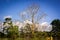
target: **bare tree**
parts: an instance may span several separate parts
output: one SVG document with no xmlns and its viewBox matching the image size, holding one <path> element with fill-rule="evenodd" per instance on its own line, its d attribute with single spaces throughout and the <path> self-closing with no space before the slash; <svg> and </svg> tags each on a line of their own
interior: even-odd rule
<svg viewBox="0 0 60 40">
<path fill-rule="evenodd" d="M 37 17 L 37 20 L 35 17 L 38 13 L 36 12 L 38 12 L 40 7 L 36 4 L 33 4 L 31 5 L 24 11 L 20 13 L 21 18 L 24 20 L 26 20 L 28 16 L 28 19 L 31 19 L 29 20 L 33 23 L 36 22 L 34 23 L 38 22 L 46 16 L 46 15 L 43 11 L 41 16 L 40 13 Z M 30 17 L 31 18 L 29 18 L 29 17 Z"/>
<path fill-rule="evenodd" d="M 35 4 L 34 4 L 30 6 L 29 6 L 27 10 L 27 13 L 30 15 L 32 23 L 34 23 L 34 18 L 37 13 L 39 9 L 39 6 Z"/>
<path fill-rule="evenodd" d="M 36 19 L 35 23 L 39 23 L 39 21 L 40 21 L 45 17 L 48 15 L 43 12 L 42 15 L 38 15 L 37 19 Z"/>
<path fill-rule="evenodd" d="M 25 13 L 24 11 L 20 13 L 20 17 L 21 17 L 23 21 L 26 20 L 26 11 Z"/>
<path fill-rule="evenodd" d="M 37 23 L 43 18 L 47 15 L 44 13 L 41 14 L 43 15 L 39 15 L 36 20 L 35 16 L 39 13 L 37 13 L 39 10 L 39 6 L 35 4 L 34 4 L 30 6 L 23 12 L 22 11 L 22 15 L 21 15 L 24 20 L 26 19 L 26 16 L 31 17 L 28 19 L 32 19 L 30 20 L 33 24 L 32 25 L 32 29 L 34 32 L 35 24 Z"/>
</svg>

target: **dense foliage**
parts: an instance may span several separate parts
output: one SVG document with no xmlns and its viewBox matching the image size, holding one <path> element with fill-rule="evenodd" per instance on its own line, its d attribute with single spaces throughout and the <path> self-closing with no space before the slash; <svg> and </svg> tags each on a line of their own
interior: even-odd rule
<svg viewBox="0 0 60 40">
<path fill-rule="evenodd" d="M 60 20 L 58 19 L 56 19 L 52 21 L 51 24 L 53 26 L 53 30 L 51 32 L 55 34 L 52 36 L 60 36 L 60 35 L 58 35 L 60 32 Z"/>
</svg>

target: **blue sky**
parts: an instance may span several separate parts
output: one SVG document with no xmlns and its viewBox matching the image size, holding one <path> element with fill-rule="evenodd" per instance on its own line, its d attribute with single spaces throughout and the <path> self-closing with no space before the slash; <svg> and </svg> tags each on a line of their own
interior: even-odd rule
<svg viewBox="0 0 60 40">
<path fill-rule="evenodd" d="M 40 14 L 40 9 L 43 13 L 44 11 L 47 15 L 45 19 L 45 21 L 49 22 L 49 24 L 52 20 L 56 19 L 60 19 L 60 1 L 58 0 L 0 0 L 0 20 L 3 21 L 4 19 L 3 20 L 4 16 L 12 16 L 13 21 L 14 19 L 19 20 L 21 20 L 19 15 L 20 13 L 21 12 L 25 10 L 29 5 L 32 5 L 32 3 L 38 4 L 40 7 L 38 14 L 39 12 Z"/>
</svg>

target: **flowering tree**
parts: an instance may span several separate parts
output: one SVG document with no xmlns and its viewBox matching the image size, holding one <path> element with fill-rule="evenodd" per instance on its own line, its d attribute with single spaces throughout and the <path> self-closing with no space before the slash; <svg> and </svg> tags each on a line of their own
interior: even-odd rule
<svg viewBox="0 0 60 40">
<path fill-rule="evenodd" d="M 11 18 L 7 18 L 9 17 L 5 18 L 5 21 L 3 25 L 4 26 L 3 30 L 4 34 L 7 34 L 8 38 L 10 38 L 11 40 L 15 40 L 13 39 L 17 38 L 18 34 L 19 36 L 18 26 L 14 25 L 13 24 Z"/>
</svg>

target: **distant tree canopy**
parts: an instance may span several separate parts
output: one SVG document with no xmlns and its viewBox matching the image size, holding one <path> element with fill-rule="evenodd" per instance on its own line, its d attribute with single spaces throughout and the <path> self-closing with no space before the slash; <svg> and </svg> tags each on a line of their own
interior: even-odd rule
<svg viewBox="0 0 60 40">
<path fill-rule="evenodd" d="M 60 31 L 60 20 L 58 19 L 56 19 L 52 21 L 51 24 L 53 25 L 53 29 L 57 30 L 55 31 Z"/>
<path fill-rule="evenodd" d="M 10 18 L 5 18 L 5 21 L 10 20 L 12 19 Z"/>
<path fill-rule="evenodd" d="M 60 19 L 56 19 L 52 21 L 51 24 L 53 28 L 51 32 L 55 33 L 54 34 L 53 36 L 59 36 L 60 30 Z"/>
</svg>

